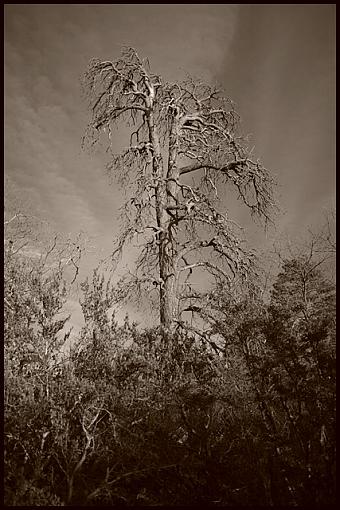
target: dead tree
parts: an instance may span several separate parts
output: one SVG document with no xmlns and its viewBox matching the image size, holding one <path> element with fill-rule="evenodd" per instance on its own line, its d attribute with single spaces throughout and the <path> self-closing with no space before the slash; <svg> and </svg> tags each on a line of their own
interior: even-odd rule
<svg viewBox="0 0 340 510">
<path fill-rule="evenodd" d="M 222 205 L 220 198 L 229 185 L 237 191 L 239 197 L 252 213 L 266 222 L 270 220 L 274 204 L 272 192 L 273 180 L 260 162 L 252 157 L 252 153 L 239 133 L 239 118 L 230 99 L 224 97 L 216 87 L 189 78 L 182 82 L 167 83 L 151 72 L 148 60 L 140 58 L 134 48 L 123 49 L 121 58 L 115 61 L 92 60 L 84 77 L 84 88 L 89 99 L 92 117 L 85 139 L 95 141 L 103 131 L 107 134 L 110 157 L 108 169 L 130 193 L 122 212 L 124 222 L 113 257 L 120 256 L 125 245 L 137 237 L 144 236 L 135 274 L 122 280 L 120 297 L 137 289 L 156 289 L 159 294 L 160 324 L 167 329 L 172 329 L 193 299 L 199 308 L 201 293 L 191 290 L 190 282 L 197 271 L 206 271 L 215 279 L 229 281 L 236 275 L 248 275 L 253 257 L 244 247 L 240 228 L 231 220 L 226 212 L 219 209 Z M 113 149 L 113 126 L 125 132 L 126 126 L 130 127 L 128 146 L 117 154 Z"/>
</svg>

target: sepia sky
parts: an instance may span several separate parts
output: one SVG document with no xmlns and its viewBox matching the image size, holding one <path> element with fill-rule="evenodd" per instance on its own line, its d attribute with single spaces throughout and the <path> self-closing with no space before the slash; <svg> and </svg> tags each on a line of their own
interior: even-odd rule
<svg viewBox="0 0 340 510">
<path fill-rule="evenodd" d="M 324 210 L 334 207 L 335 199 L 335 5 L 246 5 L 156 4 L 52 5 L 6 4 L 5 9 L 5 173 L 33 205 L 36 213 L 48 220 L 58 230 L 65 233 L 78 233 L 81 229 L 94 239 L 96 250 L 87 259 L 85 266 L 89 272 L 102 255 L 107 255 L 118 226 L 117 209 L 120 203 L 120 193 L 116 186 L 109 186 L 104 170 L 105 160 L 104 151 L 91 155 L 81 150 L 81 141 L 89 116 L 81 93 L 80 80 L 90 58 L 117 59 L 124 44 L 135 47 L 141 56 L 148 56 L 153 70 L 169 81 L 180 79 L 187 73 L 221 84 L 229 96 L 234 100 L 241 115 L 243 132 L 251 133 L 256 155 L 276 175 L 281 212 L 276 223 L 277 235 L 284 231 L 296 237 L 307 228 L 319 224 Z M 256 243 L 265 243 L 265 235 L 253 229 L 247 213 L 230 200 L 232 212 L 248 229 L 248 237 Z"/>
</svg>

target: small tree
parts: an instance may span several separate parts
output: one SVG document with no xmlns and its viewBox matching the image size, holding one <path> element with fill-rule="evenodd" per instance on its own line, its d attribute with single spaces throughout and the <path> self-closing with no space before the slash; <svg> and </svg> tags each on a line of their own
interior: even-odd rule
<svg viewBox="0 0 340 510">
<path fill-rule="evenodd" d="M 70 329 L 65 333 L 69 317 L 65 312 L 64 307 L 72 284 L 77 278 L 84 241 L 80 235 L 76 240 L 64 239 L 56 234 L 51 238 L 47 223 L 27 212 L 24 204 L 12 202 L 9 193 L 6 198 L 4 230 L 4 376 L 5 390 L 4 394 L 5 434 L 4 452 L 6 469 L 5 486 L 5 500 L 7 505 L 63 505 L 56 492 L 62 493 L 59 487 L 60 475 L 56 474 L 60 462 L 59 443 L 63 441 L 62 446 L 70 440 L 69 429 L 76 419 L 68 419 L 67 401 L 77 394 L 77 387 L 68 373 L 67 366 L 61 358 L 63 344 L 70 334 Z M 74 456 L 78 460 L 77 453 L 69 449 L 66 454 L 67 458 Z M 72 468 L 68 483 L 71 492 L 73 483 Z M 78 440 L 81 448 L 83 431 Z"/>
<path fill-rule="evenodd" d="M 210 324 L 210 342 L 214 334 L 220 336 L 219 349 L 225 356 L 229 374 L 235 369 L 237 385 L 242 380 L 249 380 L 248 394 L 258 406 L 262 423 L 260 434 L 261 448 L 258 457 L 263 466 L 263 479 L 268 504 L 298 504 L 303 501 L 331 503 L 334 499 L 335 480 L 335 285 L 329 278 L 335 251 L 335 244 L 329 219 L 325 225 L 318 233 L 310 232 L 305 242 L 299 245 L 290 245 L 284 256 L 279 252 L 281 263 L 280 272 L 271 283 L 270 302 L 265 299 L 260 284 L 257 288 L 247 282 L 243 289 L 240 284 L 231 294 L 230 289 L 220 288 L 210 297 L 209 310 L 201 316 Z"/>
<path fill-rule="evenodd" d="M 254 215 L 269 222 L 273 206 L 272 189 L 273 181 L 265 168 L 255 159 L 239 133 L 239 118 L 230 99 L 224 97 L 217 87 L 189 78 L 182 82 L 167 83 L 159 76 L 151 72 L 147 58 L 142 60 L 134 49 L 127 47 L 117 61 L 91 60 L 83 83 L 90 100 L 92 119 L 88 132 L 90 140 L 97 140 L 97 134 L 104 131 L 108 134 L 110 159 L 107 167 L 130 192 L 123 208 L 123 227 L 113 257 L 121 255 L 123 247 L 137 236 L 143 236 L 142 250 L 137 261 L 137 272 L 129 281 L 126 277 L 119 288 L 126 289 L 125 297 L 137 290 L 157 290 L 159 294 L 160 321 L 163 327 L 171 330 L 181 318 L 181 313 L 188 308 L 188 300 L 195 299 L 199 305 L 200 293 L 192 291 L 190 284 L 193 275 L 202 270 L 207 271 L 214 279 L 229 281 L 236 274 L 246 275 L 250 270 L 252 255 L 247 253 L 242 243 L 239 227 L 223 212 L 218 209 L 219 198 L 226 191 L 225 186 L 229 184 L 238 192 L 238 196 Z M 112 151 L 112 127 L 122 129 L 124 123 L 131 129 L 127 147 L 117 154 Z M 198 176 L 198 183 L 194 184 L 194 176 Z"/>
</svg>

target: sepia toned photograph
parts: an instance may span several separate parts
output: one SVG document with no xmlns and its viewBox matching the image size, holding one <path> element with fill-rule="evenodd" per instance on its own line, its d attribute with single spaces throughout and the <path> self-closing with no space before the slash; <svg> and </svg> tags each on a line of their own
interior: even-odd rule
<svg viewBox="0 0 340 510">
<path fill-rule="evenodd" d="M 335 4 L 4 4 L 4 506 L 83 506 L 312 507 L 335 506 L 336 482 L 335 103 Z"/>
</svg>

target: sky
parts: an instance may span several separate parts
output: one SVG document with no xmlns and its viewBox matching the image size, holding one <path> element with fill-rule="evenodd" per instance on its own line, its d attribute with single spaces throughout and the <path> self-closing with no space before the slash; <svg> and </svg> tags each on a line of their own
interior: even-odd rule
<svg viewBox="0 0 340 510">
<path fill-rule="evenodd" d="M 153 70 L 167 81 L 179 80 L 187 73 L 221 84 L 227 95 L 233 99 L 241 116 L 243 133 L 251 133 L 256 155 L 274 175 L 278 183 L 277 191 L 281 213 L 276 219 L 276 229 L 271 238 L 285 233 L 297 237 L 308 228 L 319 224 L 324 212 L 335 206 L 335 5 L 311 4 L 290 5 L 186 4 L 106 4 L 100 5 L 82 4 L 6 4 L 5 13 L 5 173 L 26 200 L 30 201 L 36 214 L 48 221 L 58 232 L 75 234 L 82 230 L 92 239 L 94 248 L 83 261 L 83 274 L 89 274 L 102 256 L 108 255 L 118 228 L 118 208 L 121 202 L 121 193 L 116 184 L 110 186 L 105 171 L 105 152 L 89 153 L 81 149 L 81 140 L 90 117 L 81 91 L 80 80 L 91 58 L 108 59 L 118 58 L 123 45 L 134 46 L 141 56 L 148 56 Z M 246 227 L 249 241 L 264 246 L 269 242 L 268 235 L 252 227 L 249 215 L 230 198 L 231 214 Z M 69 303 L 74 313 L 74 324 L 80 326 L 79 306 L 76 300 Z"/>
</svg>

